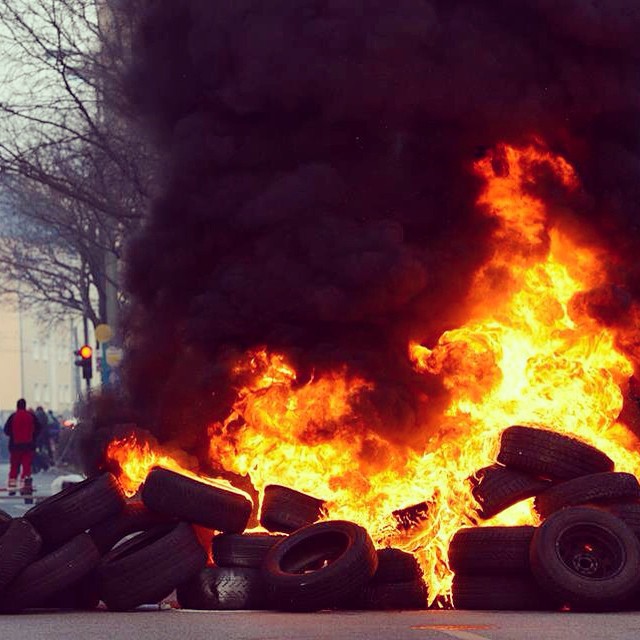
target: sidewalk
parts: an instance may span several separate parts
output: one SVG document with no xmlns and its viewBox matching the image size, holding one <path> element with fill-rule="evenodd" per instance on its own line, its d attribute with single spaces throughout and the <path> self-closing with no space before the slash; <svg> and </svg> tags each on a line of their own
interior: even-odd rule
<svg viewBox="0 0 640 640">
<path fill-rule="evenodd" d="M 6 490 L 9 468 L 9 463 L 0 463 L 0 504 L 0 508 L 15 517 L 21 516 L 34 505 L 24 503 L 24 497 L 19 495 L 9 497 Z M 51 484 L 57 477 L 68 475 L 72 472 L 69 469 L 52 467 L 45 471 L 41 471 L 33 476 L 34 498 L 41 499 L 54 493 Z"/>
</svg>

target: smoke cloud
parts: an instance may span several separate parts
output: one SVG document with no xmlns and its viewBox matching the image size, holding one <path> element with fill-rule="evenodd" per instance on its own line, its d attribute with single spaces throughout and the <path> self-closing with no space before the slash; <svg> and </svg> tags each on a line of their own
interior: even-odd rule
<svg viewBox="0 0 640 640">
<path fill-rule="evenodd" d="M 338 366 L 376 382 L 376 391 L 362 401 L 374 427 L 393 439 L 413 444 L 417 421 L 427 422 L 446 398 L 442 388 L 413 374 L 405 353 L 409 338 L 430 342 L 459 319 L 472 273 L 488 254 L 492 222 L 474 207 L 480 184 L 471 170 L 473 161 L 500 142 L 522 143 L 536 136 L 575 165 L 584 187 L 573 199 L 549 186 L 549 196 L 565 212 L 572 204 L 575 220 L 621 257 L 616 286 L 625 292 L 612 300 L 640 297 L 640 269 L 633 265 L 639 247 L 640 157 L 640 9 L 634 0 L 598 3 L 539 0 L 485 1 L 441 0 L 151 0 L 139 4 L 129 85 L 131 95 L 165 161 L 162 174 L 163 195 L 155 204 L 144 232 L 130 244 L 128 286 L 133 302 L 127 325 L 130 337 L 123 384 L 138 422 L 164 440 L 189 435 L 184 445 L 196 451 L 205 439 L 205 424 L 224 416 L 233 396 L 228 367 L 246 349 L 262 345 L 287 354 L 303 380 Z"/>
</svg>

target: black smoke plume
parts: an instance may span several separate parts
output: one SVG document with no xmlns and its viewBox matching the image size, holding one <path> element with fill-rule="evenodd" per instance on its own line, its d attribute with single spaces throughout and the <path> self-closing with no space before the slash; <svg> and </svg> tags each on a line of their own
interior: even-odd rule
<svg viewBox="0 0 640 640">
<path fill-rule="evenodd" d="M 578 196 L 559 195 L 557 185 L 548 185 L 549 198 L 582 229 L 621 259 L 615 283 L 632 301 L 640 296 L 639 240 L 640 166 L 640 10 L 636 0 L 602 3 L 544 0 L 215 0 L 144 0 L 138 3 L 129 84 L 132 101 L 165 161 L 158 179 L 162 190 L 143 233 L 130 243 L 128 287 L 133 302 L 126 324 L 128 338 L 123 387 L 126 413 L 162 440 L 179 438 L 185 448 L 196 452 L 205 439 L 205 425 L 225 415 L 234 394 L 228 368 L 244 350 L 263 345 L 287 355 L 302 380 L 339 366 L 375 382 L 377 389 L 361 401 L 369 423 L 392 439 L 419 446 L 416 423 L 428 424 L 445 399 L 439 384 L 414 375 L 405 354 L 409 338 L 429 343 L 458 320 L 471 275 L 488 254 L 492 223 L 474 205 L 480 184 L 471 169 L 474 161 L 500 143 L 526 143 L 535 135 L 574 165 L 584 185 Z"/>
</svg>

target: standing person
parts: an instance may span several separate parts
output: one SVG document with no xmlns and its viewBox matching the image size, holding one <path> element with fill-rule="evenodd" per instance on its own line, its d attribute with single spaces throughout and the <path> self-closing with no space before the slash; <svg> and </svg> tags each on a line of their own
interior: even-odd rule
<svg viewBox="0 0 640 640">
<path fill-rule="evenodd" d="M 42 406 L 38 406 L 35 411 L 35 415 L 41 427 L 38 437 L 36 439 L 36 451 L 34 458 L 38 468 L 33 470 L 36 472 L 40 470 L 47 470 L 53 463 L 53 453 L 51 443 L 51 439 L 49 431 L 49 423 L 47 415 Z"/>
<path fill-rule="evenodd" d="M 60 434 L 61 426 L 59 421 L 54 414 L 52 410 L 47 410 L 48 422 L 48 430 L 50 441 L 51 446 L 53 453 L 53 458 L 55 461 L 56 452 Z"/>
<path fill-rule="evenodd" d="M 18 474 L 22 471 L 22 482 L 21 493 L 32 493 L 31 465 L 36 445 L 36 440 L 42 427 L 34 414 L 26 409 L 26 403 L 25 399 L 18 399 L 16 411 L 10 415 L 4 426 L 4 433 L 9 437 L 10 467 L 8 485 L 9 495 L 15 495 L 16 491 Z"/>
</svg>

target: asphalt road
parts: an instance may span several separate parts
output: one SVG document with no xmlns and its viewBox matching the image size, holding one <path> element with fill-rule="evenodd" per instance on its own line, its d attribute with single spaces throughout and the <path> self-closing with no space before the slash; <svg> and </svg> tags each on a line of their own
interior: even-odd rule
<svg viewBox="0 0 640 640">
<path fill-rule="evenodd" d="M 9 467 L 8 463 L 0 463 L 0 508 L 14 517 L 20 517 L 33 505 L 25 504 L 24 499 L 18 495 L 9 497 L 6 491 Z M 33 484 L 36 491 L 35 496 L 42 498 L 52 494 L 52 481 L 59 476 L 71 474 L 73 472 L 62 468 L 51 468 L 46 471 L 39 472 L 33 476 Z"/>
<path fill-rule="evenodd" d="M 254 611 L 224 612 L 202 612 L 169 609 L 123 613 L 100 611 L 88 613 L 36 613 L 0 617 L 1 637 L 10 640 L 216 640 L 445 640 L 452 638 L 462 640 L 636 640 L 640 637 L 640 613 L 590 614 L 447 611 L 397 612 L 327 612 L 312 614 L 294 614 Z"/>
</svg>

